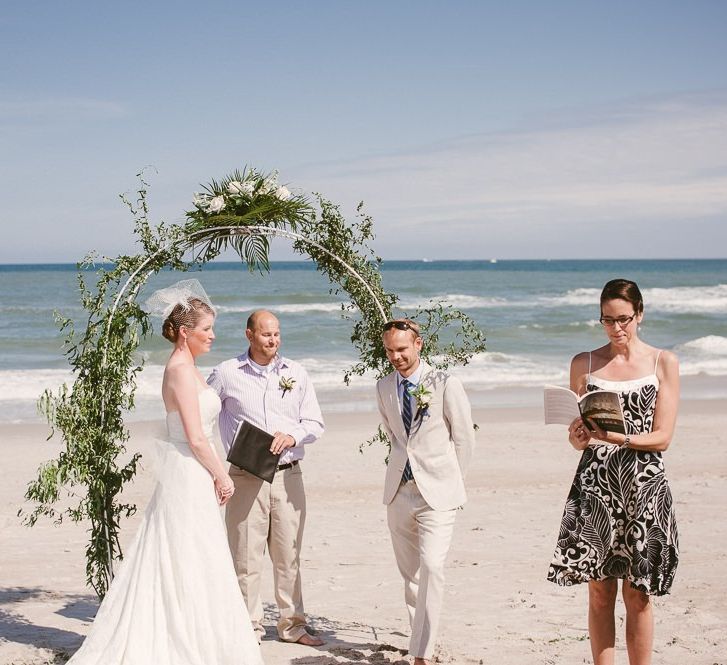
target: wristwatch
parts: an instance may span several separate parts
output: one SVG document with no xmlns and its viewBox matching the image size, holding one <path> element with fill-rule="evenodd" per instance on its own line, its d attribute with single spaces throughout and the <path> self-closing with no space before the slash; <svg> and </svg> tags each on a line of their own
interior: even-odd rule
<svg viewBox="0 0 727 665">
<path fill-rule="evenodd" d="M 631 441 L 630 440 L 630 436 L 628 435 L 626 435 L 624 441 L 622 445 L 623 448 L 625 448 L 629 446 Z"/>
</svg>

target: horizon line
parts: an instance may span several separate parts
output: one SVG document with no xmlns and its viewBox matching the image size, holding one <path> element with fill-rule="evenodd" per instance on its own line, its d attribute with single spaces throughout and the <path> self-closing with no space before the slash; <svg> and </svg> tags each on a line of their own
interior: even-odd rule
<svg viewBox="0 0 727 665">
<path fill-rule="evenodd" d="M 727 256 L 720 257 L 634 257 L 630 258 L 616 257 L 556 258 L 549 257 L 531 258 L 459 258 L 455 259 L 447 258 L 397 259 L 398 258 L 382 259 L 381 265 L 388 263 L 410 263 L 419 264 L 440 263 L 468 263 L 479 262 L 490 265 L 509 262 L 563 262 L 582 263 L 587 261 L 610 262 L 661 261 L 722 261 L 727 260 Z M 79 261 L 22 261 L 18 262 L 0 262 L 0 267 L 65 266 L 78 267 Z M 311 257 L 303 259 L 286 259 L 270 260 L 269 264 L 305 264 L 315 262 Z M 245 265 L 245 260 L 223 260 L 219 261 L 211 260 L 199 266 L 226 265 Z M 114 265 L 115 261 L 99 261 L 90 265 L 86 270 L 93 270 L 94 266 L 103 266 Z"/>
</svg>

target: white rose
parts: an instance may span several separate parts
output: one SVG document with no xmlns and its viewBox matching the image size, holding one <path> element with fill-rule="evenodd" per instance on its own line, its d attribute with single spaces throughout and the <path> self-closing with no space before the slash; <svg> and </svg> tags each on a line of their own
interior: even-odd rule
<svg viewBox="0 0 727 665">
<path fill-rule="evenodd" d="M 267 194 L 275 191 L 278 188 L 277 181 L 274 177 L 264 180 L 260 188 L 260 190 L 263 194 Z"/>
<path fill-rule="evenodd" d="M 211 199 L 208 206 L 208 211 L 213 213 L 217 213 L 225 208 L 225 201 L 223 195 L 218 195 Z"/>
<path fill-rule="evenodd" d="M 198 208 L 202 209 L 206 208 L 209 204 L 209 200 L 207 196 L 208 195 L 195 193 L 193 200 L 193 205 Z"/>
<path fill-rule="evenodd" d="M 285 201 L 289 199 L 292 193 L 284 186 L 279 186 L 275 192 L 275 196 L 280 200 Z"/>
<path fill-rule="evenodd" d="M 253 194 L 255 186 L 253 182 L 247 181 L 242 182 L 236 181 L 231 181 L 228 186 L 228 192 L 233 195 L 249 195 Z"/>
</svg>

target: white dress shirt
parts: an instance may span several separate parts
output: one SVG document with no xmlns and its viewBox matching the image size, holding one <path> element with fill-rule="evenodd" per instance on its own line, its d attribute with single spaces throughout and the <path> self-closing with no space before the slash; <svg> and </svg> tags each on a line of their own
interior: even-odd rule
<svg viewBox="0 0 727 665">
<path fill-rule="evenodd" d="M 324 427 L 321 411 L 311 382 L 306 371 L 301 365 L 282 356 L 276 356 L 268 366 L 261 366 L 249 359 L 249 351 L 239 356 L 224 362 L 214 368 L 207 381 L 220 397 L 222 404 L 219 420 L 221 440 L 227 452 L 230 447 L 239 423 L 245 420 L 270 433 L 278 431 L 290 434 L 295 440 L 295 446 L 284 451 L 279 460 L 281 465 L 304 458 L 304 445 L 311 443 L 322 435 Z M 293 380 L 293 388 L 284 392 L 281 383 L 282 378 Z"/>
<path fill-rule="evenodd" d="M 412 416 L 412 418 L 417 411 L 416 404 L 412 402 L 414 399 L 411 394 L 405 393 L 403 380 L 407 380 L 412 385 L 411 390 L 416 389 L 420 382 L 423 368 L 421 360 L 416 370 L 408 377 L 404 377 L 399 373 L 397 371 L 397 384 L 400 407 L 403 414 L 403 400 L 409 398 Z"/>
</svg>

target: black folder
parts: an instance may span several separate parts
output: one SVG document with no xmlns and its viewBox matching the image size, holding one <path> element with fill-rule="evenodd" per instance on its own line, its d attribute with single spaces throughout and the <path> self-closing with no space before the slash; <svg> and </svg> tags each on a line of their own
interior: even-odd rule
<svg viewBox="0 0 727 665">
<path fill-rule="evenodd" d="M 246 421 L 242 421 L 238 427 L 227 457 L 227 461 L 267 482 L 272 483 L 279 461 L 280 453 L 276 454 L 270 452 L 270 446 L 274 438 L 271 434 Z"/>
</svg>

